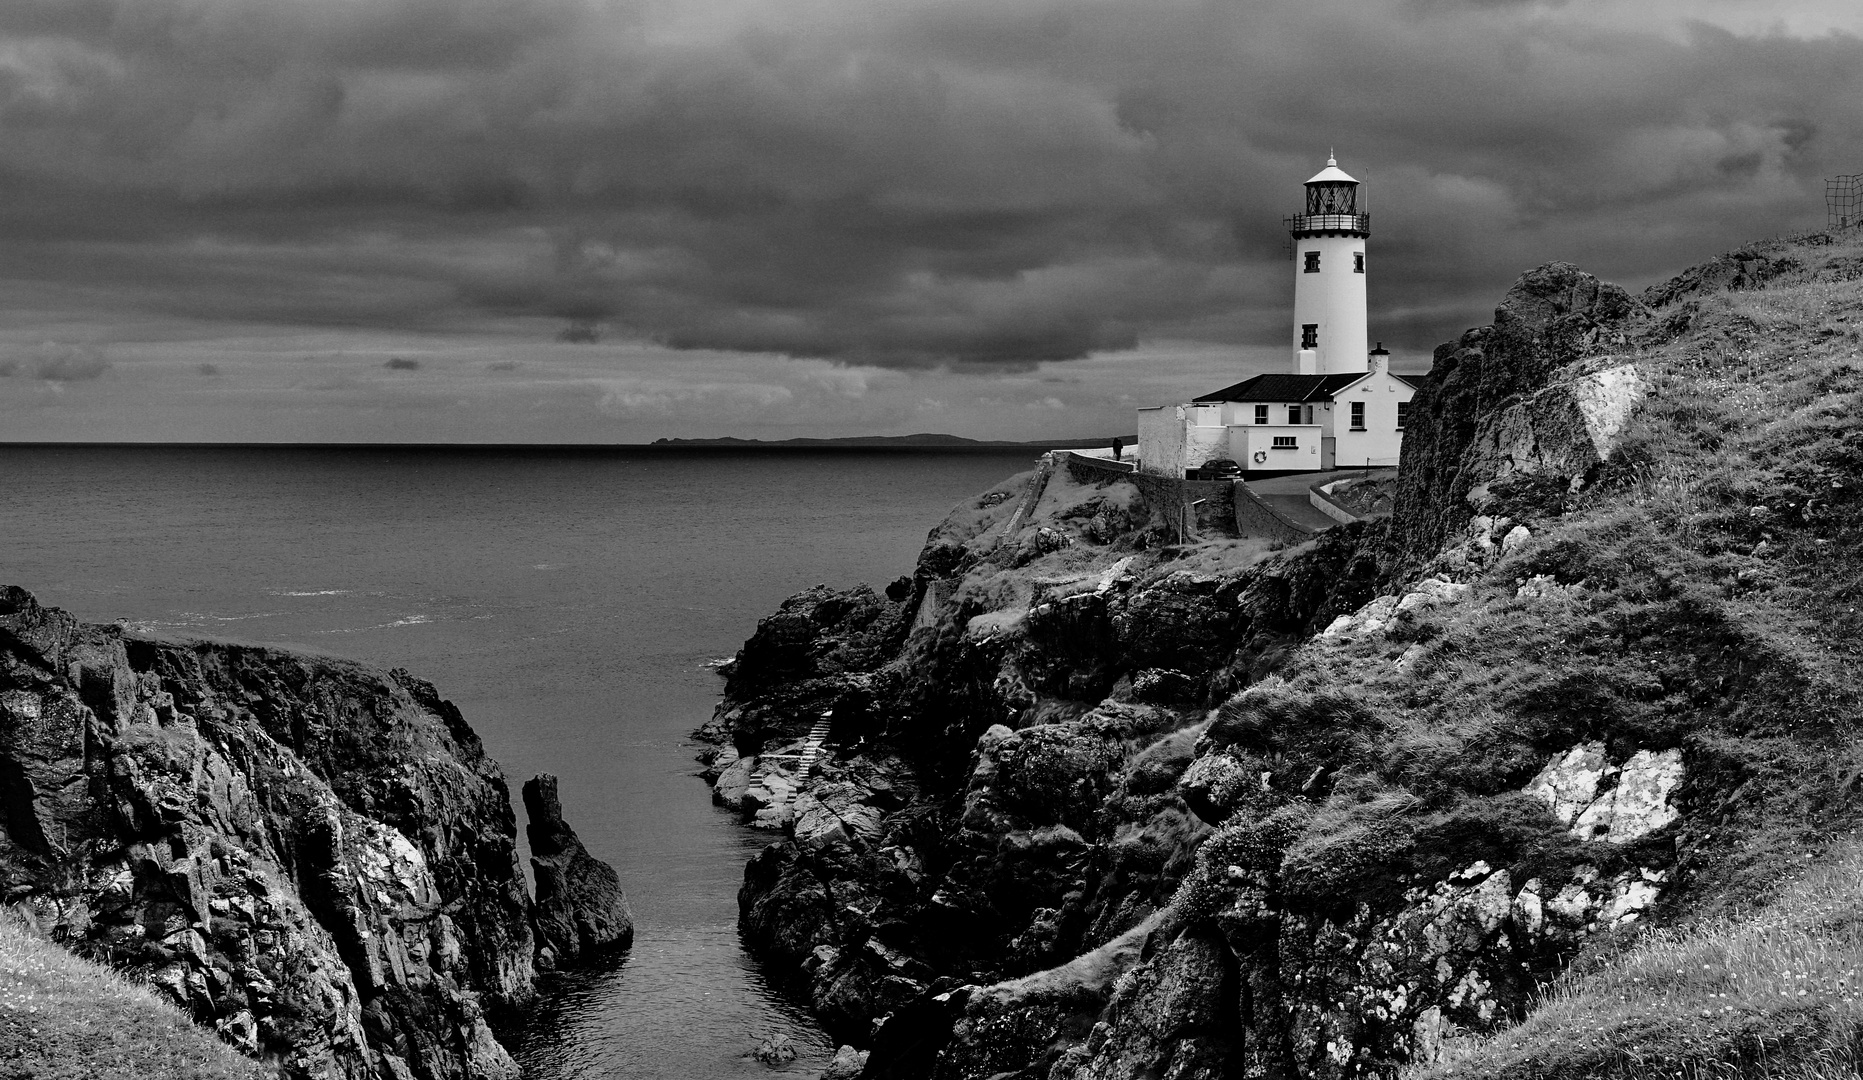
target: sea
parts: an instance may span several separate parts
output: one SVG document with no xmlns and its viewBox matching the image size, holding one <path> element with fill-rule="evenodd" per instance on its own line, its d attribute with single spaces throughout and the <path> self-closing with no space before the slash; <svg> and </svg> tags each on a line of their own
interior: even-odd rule
<svg viewBox="0 0 1863 1080">
<path fill-rule="evenodd" d="M 516 788 L 543 771 L 560 777 L 566 817 L 593 854 L 616 867 L 637 920 L 634 947 L 618 964 L 553 980 L 516 1053 L 534 1080 L 770 1076 L 750 1052 L 764 1039 L 785 1035 L 799 1056 L 778 1072 L 809 1074 L 823 1068 L 834 1049 L 803 1009 L 774 986 L 738 938 L 736 898 L 744 863 L 771 839 L 712 806 L 687 736 L 709 716 L 723 686 L 715 669 L 785 597 L 818 583 L 883 585 L 910 570 L 926 534 L 953 505 L 1032 465 L 1036 452 L 707 451 L 548 449 L 0 446 L 0 578 L 92 622 L 120 621 L 139 630 L 280 646 L 410 669 L 458 705 Z"/>
</svg>

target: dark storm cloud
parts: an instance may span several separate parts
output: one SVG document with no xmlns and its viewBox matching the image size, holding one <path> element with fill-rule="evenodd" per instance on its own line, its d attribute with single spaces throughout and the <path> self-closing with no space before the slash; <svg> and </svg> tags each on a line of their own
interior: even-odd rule
<svg viewBox="0 0 1863 1080">
<path fill-rule="evenodd" d="M 383 367 L 389 370 L 402 371 L 410 371 L 419 370 L 422 365 L 418 360 L 398 357 L 394 357 L 384 362 Z"/>
<path fill-rule="evenodd" d="M 1739 35 L 1704 24 L 1660 32 L 1606 6 L 1446 0 L 1265 5 L 1038 0 L 659 4 L 557 0 L 17 0 L 0 7 L 0 276 L 64 280 L 140 308 L 239 322 L 430 328 L 492 315 L 533 316 L 679 347 L 768 351 L 892 365 L 1020 368 L 1161 336 L 1278 342 L 1288 296 L 1280 223 L 1330 144 L 1368 184 L 1374 216 L 1374 325 L 1393 345 L 1426 346 L 1479 317 L 1520 269 L 1559 257 L 1629 278 L 1675 267 L 1741 241 L 1821 221 L 1820 176 L 1863 169 L 1863 42 L 1852 36 Z"/>
</svg>

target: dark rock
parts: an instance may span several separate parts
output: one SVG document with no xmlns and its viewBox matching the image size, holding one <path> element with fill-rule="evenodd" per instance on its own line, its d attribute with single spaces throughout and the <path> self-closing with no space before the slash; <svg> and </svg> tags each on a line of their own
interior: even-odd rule
<svg viewBox="0 0 1863 1080">
<path fill-rule="evenodd" d="M 763 1038 L 752 1052 L 754 1058 L 768 1067 L 777 1068 L 795 1060 L 798 1054 L 793 1042 L 785 1033 Z"/>
<path fill-rule="evenodd" d="M 777 612 L 760 621 L 756 631 L 741 649 L 727 679 L 727 696 L 739 700 L 783 682 L 871 670 L 883 663 L 902 641 L 910 614 L 902 600 L 883 599 L 865 585 L 844 591 L 818 586 L 788 599 Z"/>
<path fill-rule="evenodd" d="M 577 836 L 563 818 L 555 775 L 541 774 L 523 784 L 522 795 L 528 820 L 527 831 L 536 883 L 535 927 L 540 946 L 551 947 L 555 963 L 574 963 L 576 959 L 631 946 L 633 927 L 619 879 L 611 866 L 590 856 Z"/>
<path fill-rule="evenodd" d="M 533 937 L 506 781 L 457 710 L 422 680 L 341 661 L 249 646 L 159 640 L 80 622 L 12 587 L 0 591 L 0 868 L 10 899 L 68 948 L 142 978 L 241 1050 L 275 1062 L 286 1078 L 515 1077 L 516 1069 L 490 1025 L 515 1016 L 533 999 Z"/>
</svg>

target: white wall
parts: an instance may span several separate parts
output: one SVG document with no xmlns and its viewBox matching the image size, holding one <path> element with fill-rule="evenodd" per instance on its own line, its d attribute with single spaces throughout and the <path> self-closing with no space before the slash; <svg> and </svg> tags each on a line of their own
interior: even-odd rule
<svg viewBox="0 0 1863 1080">
<path fill-rule="evenodd" d="M 1323 429 L 1318 425 L 1287 425 L 1283 423 L 1258 426 L 1250 424 L 1229 427 L 1229 455 L 1246 470 L 1271 471 L 1317 470 L 1321 468 L 1320 449 Z M 1294 449 L 1278 448 L 1273 445 L 1276 437 L 1295 439 Z"/>
<path fill-rule="evenodd" d="M 1200 467 L 1210 460 L 1229 456 L 1228 429 L 1224 421 L 1224 409 L 1221 403 L 1186 405 L 1186 447 L 1184 457 L 1184 466 L 1186 470 Z"/>
<path fill-rule="evenodd" d="M 1332 434 L 1336 439 L 1336 466 L 1342 468 L 1373 466 L 1397 466 L 1401 450 L 1402 434 L 1396 427 L 1398 402 L 1411 400 L 1415 389 L 1385 371 L 1377 371 L 1341 391 L 1336 400 L 1332 417 Z M 1363 431 L 1352 431 L 1350 403 L 1355 401 L 1365 403 L 1366 425 Z"/>
<path fill-rule="evenodd" d="M 1347 236 L 1298 237 L 1294 242 L 1295 310 L 1291 341 L 1294 357 L 1292 371 L 1301 372 L 1300 349 L 1303 324 L 1319 324 L 1316 369 L 1319 374 L 1368 371 L 1369 340 L 1367 322 L 1366 273 L 1353 272 L 1353 254 L 1366 252 L 1366 238 Z M 1308 251 L 1320 253 L 1320 270 L 1316 273 L 1304 272 Z"/>
<path fill-rule="evenodd" d="M 1186 428 L 1182 408 L 1178 406 L 1161 406 L 1137 409 L 1139 471 L 1168 476 L 1183 477 L 1186 445 Z"/>
</svg>

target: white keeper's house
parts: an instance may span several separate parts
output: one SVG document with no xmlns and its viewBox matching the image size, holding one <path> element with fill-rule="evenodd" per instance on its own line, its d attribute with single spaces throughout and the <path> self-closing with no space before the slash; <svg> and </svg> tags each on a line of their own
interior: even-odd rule
<svg viewBox="0 0 1863 1080">
<path fill-rule="evenodd" d="M 1183 478 L 1227 458 L 1248 473 L 1319 471 L 1337 468 L 1397 466 L 1414 383 L 1388 369 L 1389 352 L 1368 347 L 1366 284 L 1369 213 L 1361 209 L 1358 182 L 1329 158 L 1326 168 L 1306 182 L 1306 212 L 1286 219 L 1293 239 L 1295 294 L 1290 371 L 1260 375 L 1179 404 L 1138 409 L 1139 471 Z"/>
</svg>

